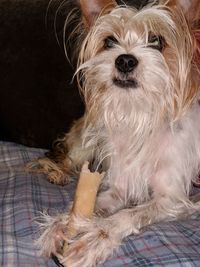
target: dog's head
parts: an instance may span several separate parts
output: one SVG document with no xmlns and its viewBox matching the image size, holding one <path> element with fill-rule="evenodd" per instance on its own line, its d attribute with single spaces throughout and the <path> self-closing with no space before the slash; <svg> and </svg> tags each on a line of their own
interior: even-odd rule
<svg viewBox="0 0 200 267">
<path fill-rule="evenodd" d="M 125 6 L 118 6 L 115 1 L 101 0 L 80 0 L 82 11 L 84 24 L 88 32 L 82 46 L 80 54 L 78 71 L 82 84 L 82 88 L 86 103 L 87 112 L 93 117 L 99 116 L 101 111 L 105 117 L 115 113 L 119 113 L 118 120 L 122 120 L 133 112 L 138 111 L 157 113 L 161 116 L 173 120 L 180 116 L 190 105 L 197 93 L 198 88 L 195 78 L 196 69 L 194 65 L 193 60 L 196 49 L 196 44 L 192 28 L 191 9 L 195 10 L 195 6 L 198 5 L 198 0 L 186 0 L 166 1 L 157 5 L 149 5 L 138 11 L 136 9 Z"/>
</svg>

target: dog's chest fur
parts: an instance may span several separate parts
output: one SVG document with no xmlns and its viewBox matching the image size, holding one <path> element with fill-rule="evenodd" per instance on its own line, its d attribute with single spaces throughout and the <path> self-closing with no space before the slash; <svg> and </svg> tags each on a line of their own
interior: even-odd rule
<svg viewBox="0 0 200 267">
<path fill-rule="evenodd" d="M 101 141 L 99 161 L 103 161 L 106 156 L 108 164 L 107 180 L 110 185 L 120 191 L 126 194 L 127 200 L 132 199 L 133 195 L 135 201 L 143 201 L 150 197 L 151 188 L 151 184 L 154 183 L 154 178 L 159 170 L 163 168 L 163 165 L 168 165 L 168 155 L 173 156 L 175 160 L 179 161 L 178 157 L 180 150 L 183 157 L 185 152 L 181 145 L 184 139 L 188 139 L 188 135 L 191 135 L 191 141 L 194 145 L 194 140 L 200 139 L 199 132 L 197 125 L 200 118 L 200 109 L 198 104 L 195 104 L 188 113 L 179 120 L 173 124 L 173 127 L 170 126 L 169 122 L 155 123 L 156 120 L 150 116 L 143 117 L 143 122 L 134 120 L 133 124 L 126 124 L 122 122 L 117 125 L 111 130 L 105 126 L 102 130 L 98 132 Z M 196 157 L 200 152 L 197 147 L 190 144 L 191 153 L 191 157 Z M 198 166 L 194 166 L 194 170 L 198 168 Z M 191 121 L 191 115 L 193 118 Z"/>
</svg>

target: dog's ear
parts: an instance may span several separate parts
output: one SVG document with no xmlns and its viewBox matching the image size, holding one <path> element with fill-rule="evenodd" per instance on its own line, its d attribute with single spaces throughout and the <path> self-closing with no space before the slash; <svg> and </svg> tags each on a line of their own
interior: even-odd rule
<svg viewBox="0 0 200 267">
<path fill-rule="evenodd" d="M 112 9 L 117 5 L 116 1 L 112 0 L 79 0 L 80 5 L 82 13 L 83 19 L 83 21 L 86 27 L 88 28 L 93 25 L 93 24 L 95 20 L 99 15 L 103 11 L 108 12 Z"/>
<path fill-rule="evenodd" d="M 194 22 L 195 20 L 199 20 L 200 16 L 200 0 L 169 0 L 168 3 L 171 6 L 180 6 L 183 11 L 185 15 L 189 22 Z"/>
</svg>

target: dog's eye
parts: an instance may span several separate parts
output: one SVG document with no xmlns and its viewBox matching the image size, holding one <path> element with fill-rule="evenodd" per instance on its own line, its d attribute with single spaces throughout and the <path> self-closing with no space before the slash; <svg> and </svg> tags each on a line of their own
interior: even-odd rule
<svg viewBox="0 0 200 267">
<path fill-rule="evenodd" d="M 166 41 L 165 41 L 164 37 L 160 36 L 155 36 L 157 35 L 150 34 L 148 40 L 148 46 L 154 49 L 156 49 L 160 51 L 161 53 L 162 51 L 166 45 Z"/>
<path fill-rule="evenodd" d="M 106 49 L 113 48 L 116 43 L 117 45 L 118 41 L 112 36 L 110 36 L 106 38 L 104 42 L 104 46 Z"/>
</svg>

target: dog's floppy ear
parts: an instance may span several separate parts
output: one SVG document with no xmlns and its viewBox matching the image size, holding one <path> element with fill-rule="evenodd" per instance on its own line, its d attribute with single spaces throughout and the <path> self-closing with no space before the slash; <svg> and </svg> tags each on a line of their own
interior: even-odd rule
<svg viewBox="0 0 200 267">
<path fill-rule="evenodd" d="M 102 11 L 103 10 L 108 11 L 108 12 L 117 5 L 116 1 L 112 0 L 79 0 L 83 18 L 83 21 L 86 27 L 90 27 L 94 23 L 96 16 L 97 18 Z"/>
</svg>

